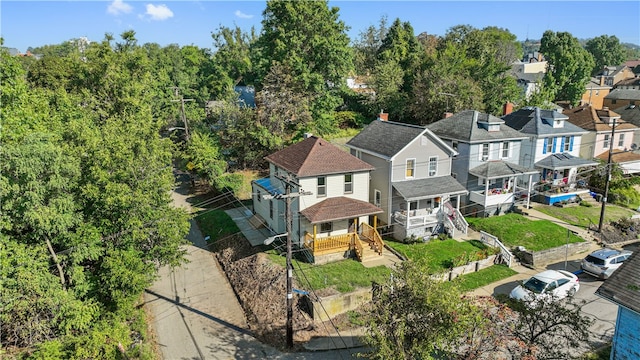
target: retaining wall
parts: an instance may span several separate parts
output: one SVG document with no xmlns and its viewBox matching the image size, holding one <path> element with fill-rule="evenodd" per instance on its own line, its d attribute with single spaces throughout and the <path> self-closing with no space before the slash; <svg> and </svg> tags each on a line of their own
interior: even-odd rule
<svg viewBox="0 0 640 360">
<path fill-rule="evenodd" d="M 522 263 L 535 267 L 543 266 L 548 264 L 565 260 L 566 256 L 570 256 L 578 253 L 590 251 L 591 243 L 588 241 L 584 241 L 579 243 L 572 243 L 558 247 L 534 252 L 527 250 L 521 251 L 516 255 Z"/>
</svg>

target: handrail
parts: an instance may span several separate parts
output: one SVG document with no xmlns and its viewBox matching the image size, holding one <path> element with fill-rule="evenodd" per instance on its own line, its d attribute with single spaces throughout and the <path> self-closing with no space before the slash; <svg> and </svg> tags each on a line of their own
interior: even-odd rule
<svg viewBox="0 0 640 360">
<path fill-rule="evenodd" d="M 364 248 L 362 243 L 358 236 L 354 236 L 353 239 L 353 247 L 357 258 L 361 261 L 363 260 L 364 252 Z"/>
<path fill-rule="evenodd" d="M 511 261 L 514 255 L 507 249 L 505 245 L 501 243 L 497 237 L 483 231 L 480 231 L 481 236 L 480 241 L 483 243 L 488 245 L 492 247 L 496 247 L 500 248 L 502 257 L 507 261 L 508 267 L 511 267 Z M 490 239 L 491 241 L 487 240 Z"/>
<path fill-rule="evenodd" d="M 384 246 L 384 242 L 376 229 L 370 225 L 366 223 L 361 223 L 361 232 L 362 236 L 372 241 L 373 241 L 376 252 L 381 256 Z"/>
</svg>

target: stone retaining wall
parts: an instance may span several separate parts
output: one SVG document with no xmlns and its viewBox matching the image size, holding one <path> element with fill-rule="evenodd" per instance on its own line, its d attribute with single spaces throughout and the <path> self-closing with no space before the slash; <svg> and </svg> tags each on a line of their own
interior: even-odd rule
<svg viewBox="0 0 640 360">
<path fill-rule="evenodd" d="M 522 263 L 530 266 L 537 267 L 543 266 L 548 264 L 565 260 L 566 256 L 569 256 L 590 250 L 591 244 L 589 241 L 584 241 L 579 243 L 572 243 L 558 247 L 534 252 L 527 250 L 517 252 L 516 256 L 519 258 Z"/>
<path fill-rule="evenodd" d="M 316 322 L 321 322 L 326 321 L 346 312 L 352 310 L 354 310 L 371 301 L 372 299 L 372 289 L 368 288 L 362 288 L 352 292 L 322 297 L 317 301 L 313 301 L 308 298 L 307 299 L 310 303 L 309 309 L 312 317 Z"/>
</svg>

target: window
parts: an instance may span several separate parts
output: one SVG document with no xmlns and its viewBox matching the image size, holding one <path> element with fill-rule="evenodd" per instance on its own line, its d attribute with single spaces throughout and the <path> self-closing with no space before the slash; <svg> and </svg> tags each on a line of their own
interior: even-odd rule
<svg viewBox="0 0 640 360">
<path fill-rule="evenodd" d="M 620 134 L 619 136 L 618 147 L 624 147 L 624 135 L 626 134 Z"/>
<path fill-rule="evenodd" d="M 274 218 L 273 214 L 274 216 L 274 209 L 273 200 L 270 200 L 270 218 L 272 219 Z"/>
<path fill-rule="evenodd" d="M 489 144 L 487 143 L 483 144 L 482 145 L 481 160 L 484 161 L 488 160 L 489 158 Z"/>
<path fill-rule="evenodd" d="M 409 203 L 409 210 L 417 210 L 418 206 L 418 202 L 417 201 L 413 201 Z"/>
<path fill-rule="evenodd" d="M 317 179 L 317 196 L 322 197 L 322 196 L 326 196 L 326 177 L 324 176 L 319 176 Z"/>
<path fill-rule="evenodd" d="M 381 193 L 378 189 L 374 190 L 374 205 L 378 207 L 382 206 L 381 205 Z"/>
<path fill-rule="evenodd" d="M 261 202 L 262 198 L 262 195 L 260 191 L 258 189 L 257 191 L 257 201 L 260 202 Z"/>
<path fill-rule="evenodd" d="M 457 151 L 458 149 L 458 141 L 452 141 L 452 148 Z"/>
<path fill-rule="evenodd" d="M 611 102 L 612 104 L 616 104 L 616 99 L 612 99 Z"/>
<path fill-rule="evenodd" d="M 345 194 L 349 194 L 353 193 L 353 174 L 345 174 L 344 177 L 344 192 Z"/>
<path fill-rule="evenodd" d="M 502 158 L 508 158 L 509 156 L 509 142 L 503 142 L 502 147 Z"/>
<path fill-rule="evenodd" d="M 570 147 L 571 141 L 571 137 L 569 136 L 565 136 L 563 140 L 564 145 L 563 147 L 563 151 L 565 152 L 569 152 L 571 149 L 571 145 Z"/>
<path fill-rule="evenodd" d="M 320 232 L 323 233 L 331 232 L 332 230 L 332 222 L 328 222 L 324 223 L 321 223 L 320 226 Z"/>
<path fill-rule="evenodd" d="M 610 136 L 609 134 L 605 134 L 604 136 L 603 147 L 606 148 L 610 148 Z"/>
<path fill-rule="evenodd" d="M 435 156 L 433 156 L 429 158 L 429 170 L 428 175 L 431 176 L 435 176 L 437 173 L 437 157 Z"/>
<path fill-rule="evenodd" d="M 415 167 L 415 159 L 408 159 L 406 162 L 406 176 L 407 178 L 411 178 L 414 177 Z"/>
<path fill-rule="evenodd" d="M 552 153 L 553 151 L 553 142 L 554 144 L 553 138 L 548 138 L 550 139 L 546 139 L 546 153 Z"/>
</svg>

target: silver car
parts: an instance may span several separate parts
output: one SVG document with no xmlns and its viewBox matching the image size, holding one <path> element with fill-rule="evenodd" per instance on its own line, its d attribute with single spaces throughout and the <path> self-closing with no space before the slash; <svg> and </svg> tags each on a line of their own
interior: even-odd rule
<svg viewBox="0 0 640 360">
<path fill-rule="evenodd" d="M 581 267 L 583 271 L 593 276 L 603 279 L 607 279 L 632 253 L 631 251 L 610 249 L 611 248 L 604 248 L 594 251 L 581 261 Z"/>
</svg>

